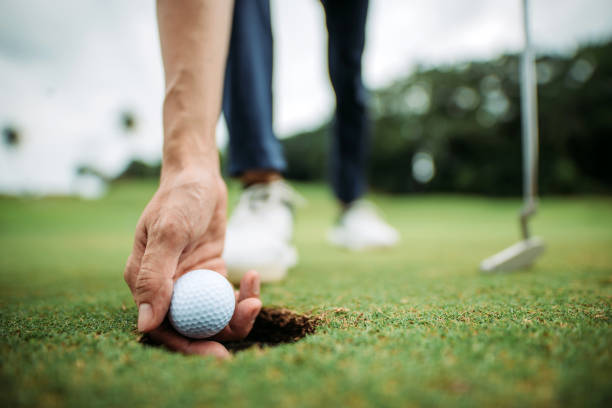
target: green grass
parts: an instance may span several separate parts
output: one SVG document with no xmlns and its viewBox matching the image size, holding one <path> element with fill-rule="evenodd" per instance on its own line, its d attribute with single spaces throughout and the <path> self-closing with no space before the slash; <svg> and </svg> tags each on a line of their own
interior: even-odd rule
<svg viewBox="0 0 612 408">
<path fill-rule="evenodd" d="M 317 333 L 299 342 L 261 350 L 248 349 L 226 362 L 174 354 L 163 349 L 140 346 L 135 328 L 136 310 L 121 276 L 138 216 L 156 186 L 152 182 L 124 182 L 114 185 L 108 197 L 94 202 L 60 198 L 38 199 L 0 199 L 0 381 L 0 405 L 5 406 L 235 406 L 289 407 L 294 406 L 609 406 L 612 402 L 612 311 L 612 198 L 544 198 L 533 227 L 550 245 L 546 254 L 533 270 L 509 275 L 482 276 L 476 272 L 479 260 L 517 241 L 518 200 L 457 196 L 372 197 L 404 235 L 402 245 L 391 250 L 356 254 L 333 249 L 324 242 L 325 231 L 336 215 L 333 200 L 326 189 L 318 185 L 297 185 L 310 204 L 297 214 L 296 241 L 302 260 L 283 283 L 263 287 L 263 303 L 324 316 Z"/>
</svg>

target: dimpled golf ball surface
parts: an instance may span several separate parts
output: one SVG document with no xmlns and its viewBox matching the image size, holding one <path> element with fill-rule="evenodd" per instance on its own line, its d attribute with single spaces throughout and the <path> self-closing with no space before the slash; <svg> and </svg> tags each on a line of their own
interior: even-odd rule
<svg viewBox="0 0 612 408">
<path fill-rule="evenodd" d="M 177 331 L 187 337 L 198 339 L 210 337 L 222 330 L 229 322 L 234 312 L 235 304 L 235 297 L 233 288 L 227 279 L 219 273 L 208 270 L 195 270 L 187 273 L 179 278 L 175 283 L 169 313 L 170 322 Z"/>
</svg>

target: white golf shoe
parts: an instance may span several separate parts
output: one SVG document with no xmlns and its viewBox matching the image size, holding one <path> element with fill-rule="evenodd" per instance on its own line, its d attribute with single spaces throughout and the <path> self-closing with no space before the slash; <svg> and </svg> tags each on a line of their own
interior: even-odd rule
<svg viewBox="0 0 612 408">
<path fill-rule="evenodd" d="M 293 232 L 293 210 L 296 205 L 304 201 L 288 184 L 280 180 L 269 183 L 256 184 L 244 190 L 236 207 L 228 223 L 223 257 L 226 263 L 229 280 L 234 283 L 239 283 L 243 275 L 248 271 L 254 269 L 259 273 L 262 282 L 269 282 L 281 280 L 286 276 L 288 269 L 296 265 L 298 258 L 296 249 L 291 243 Z"/>
<path fill-rule="evenodd" d="M 349 207 L 341 216 L 336 225 L 332 227 L 328 234 L 328 241 L 334 245 L 356 251 L 378 248 L 389 247 L 396 245 L 399 240 L 399 233 L 383 219 L 376 207 L 370 202 L 363 200 L 358 200 Z"/>
</svg>

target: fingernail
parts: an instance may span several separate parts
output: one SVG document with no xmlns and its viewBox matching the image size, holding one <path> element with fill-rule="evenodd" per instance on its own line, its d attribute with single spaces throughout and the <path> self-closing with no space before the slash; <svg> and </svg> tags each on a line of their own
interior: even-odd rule
<svg viewBox="0 0 612 408">
<path fill-rule="evenodd" d="M 153 318 L 153 314 L 151 305 L 147 303 L 143 303 L 139 305 L 138 322 L 138 331 L 142 333 L 148 325 L 149 321 Z"/>
<path fill-rule="evenodd" d="M 258 282 L 259 281 L 256 281 L 254 286 L 253 287 L 253 294 L 257 297 L 261 296 L 260 295 L 260 286 Z"/>
<path fill-rule="evenodd" d="M 258 275 L 256 271 L 253 272 L 255 272 L 251 281 L 252 291 L 256 296 L 259 296 L 260 292 L 260 280 Z"/>
<path fill-rule="evenodd" d="M 257 310 L 256 310 L 252 313 L 251 320 L 254 323 L 260 311 L 258 308 Z"/>
</svg>

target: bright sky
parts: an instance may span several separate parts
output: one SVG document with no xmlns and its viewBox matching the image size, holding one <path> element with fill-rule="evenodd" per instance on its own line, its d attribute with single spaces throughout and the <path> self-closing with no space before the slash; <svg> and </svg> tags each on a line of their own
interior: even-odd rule
<svg viewBox="0 0 612 408">
<path fill-rule="evenodd" d="M 0 147 L 0 192 L 70 193 L 82 188 L 96 189 L 75 175 L 75 168 L 82 163 L 92 164 L 110 176 L 118 173 L 133 156 L 152 161 L 160 157 L 161 139 L 160 109 L 163 85 L 153 0 L 57 0 L 2 0 L 0 7 L 0 128 L 10 123 L 22 131 L 23 143 L 17 150 Z M 371 0 L 367 44 L 364 60 L 366 84 L 371 87 L 382 86 L 407 73 L 418 63 L 433 64 L 493 57 L 503 52 L 519 50 L 521 42 L 520 0 Z M 326 37 L 322 8 L 317 0 L 272 0 L 275 41 L 275 128 L 280 136 L 320 125 L 333 112 L 333 96 L 328 83 L 326 65 Z M 612 36 L 612 2 L 608 0 L 533 0 L 531 20 L 535 45 L 541 51 L 571 52 L 579 44 Z M 124 108 L 136 113 L 138 121 L 137 132 L 129 138 L 124 137 L 119 126 L 119 114 Z M 222 129 L 219 138 L 221 143 L 225 136 Z"/>
</svg>

